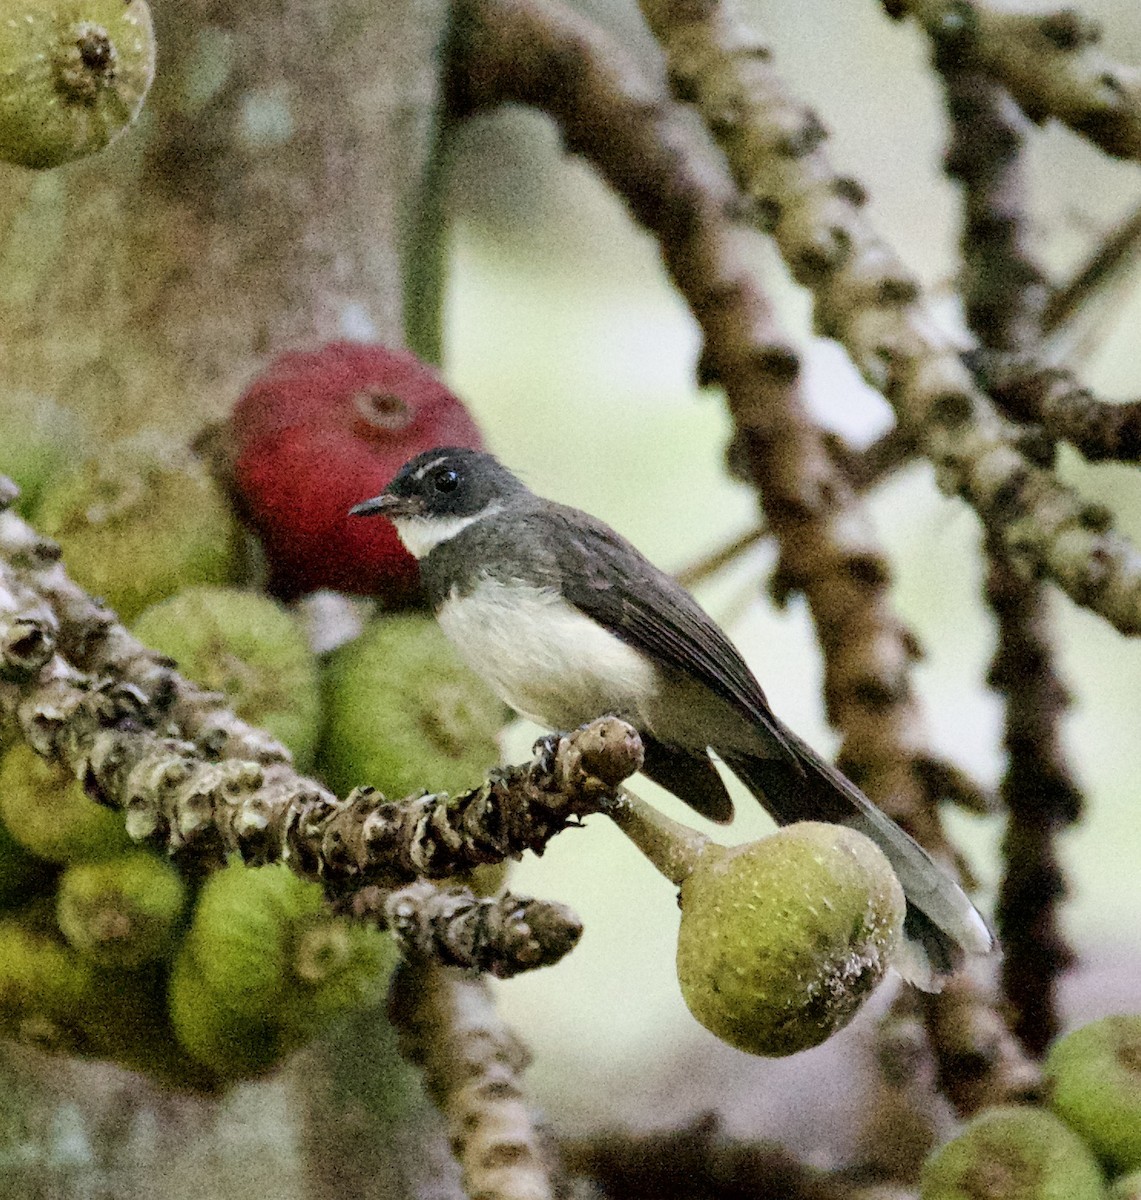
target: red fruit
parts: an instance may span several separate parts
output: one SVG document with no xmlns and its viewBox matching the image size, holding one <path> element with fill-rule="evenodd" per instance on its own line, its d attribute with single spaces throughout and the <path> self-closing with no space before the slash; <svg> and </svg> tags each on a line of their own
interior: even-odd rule
<svg viewBox="0 0 1141 1200">
<path fill-rule="evenodd" d="M 360 521 L 347 516 L 351 506 L 380 492 L 408 459 L 435 446 L 482 447 L 480 432 L 461 401 L 413 354 L 376 345 L 334 342 L 314 352 L 292 352 L 277 357 L 236 404 L 230 423 L 232 481 L 246 516 L 261 539 L 270 569 L 269 591 L 285 600 L 323 587 L 379 597 L 393 603 L 405 603 L 416 597 L 418 570 L 387 521 Z"/>
</svg>

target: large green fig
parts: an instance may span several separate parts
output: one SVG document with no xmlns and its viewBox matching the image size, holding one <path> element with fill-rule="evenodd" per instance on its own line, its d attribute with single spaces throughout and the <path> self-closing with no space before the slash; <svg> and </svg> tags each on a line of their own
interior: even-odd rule
<svg viewBox="0 0 1141 1200">
<path fill-rule="evenodd" d="M 25 743 L 11 747 L 0 761 L 0 816 L 12 837 L 26 849 L 40 858 L 57 863 L 90 862 L 116 855 L 132 846 L 122 815 L 91 800 L 75 779 L 60 768 L 42 759 Z"/>
<path fill-rule="evenodd" d="M 495 738 L 507 715 L 502 703 L 460 662 L 433 619 L 418 614 L 380 617 L 358 638 L 330 655 L 325 677 L 326 723 L 320 754 L 321 767 L 331 786 L 342 792 L 367 783 L 394 799 L 422 790 L 456 791 L 478 785 L 499 756 Z"/>
<path fill-rule="evenodd" d="M 677 970 L 683 996 L 696 1019 L 727 1043 L 751 1053 L 770 1056 L 788 1055 L 819 1044 L 849 1022 L 884 975 L 900 942 L 905 903 L 901 886 L 882 852 L 867 837 L 846 827 L 802 821 L 758 841 L 730 848 L 709 843 L 681 885 Z"/>
<path fill-rule="evenodd" d="M 1111 1016 L 1086 1025 L 1057 1040 L 1048 1052 L 1046 1067 L 1051 1107 L 1117 1172 L 1124 1173 L 1141 1169 L 1141 1014 Z"/>
<path fill-rule="evenodd" d="M 147 433 L 107 445 L 46 484 L 34 517 L 41 532 L 60 541 L 69 573 L 87 590 L 104 599 L 124 622 L 132 620 L 146 607 L 192 584 L 229 582 L 236 568 L 237 526 L 227 503 L 201 462 L 183 445 Z"/>
<path fill-rule="evenodd" d="M 60 928 L 69 943 L 83 955 L 104 966 L 135 968 L 163 956 L 171 945 L 185 901 L 185 885 L 172 863 L 144 850 L 135 850 L 99 863 L 75 864 L 64 870 L 57 893 L 57 915 Z"/>
<path fill-rule="evenodd" d="M 175 660 L 181 672 L 202 687 L 223 693 L 237 714 L 251 724 L 268 730 L 292 751 L 298 771 L 309 771 L 317 743 L 320 703 L 317 663 L 297 622 L 282 606 L 264 595 L 224 587 L 194 586 L 145 610 L 135 622 L 132 630 L 143 643 Z"/>
</svg>

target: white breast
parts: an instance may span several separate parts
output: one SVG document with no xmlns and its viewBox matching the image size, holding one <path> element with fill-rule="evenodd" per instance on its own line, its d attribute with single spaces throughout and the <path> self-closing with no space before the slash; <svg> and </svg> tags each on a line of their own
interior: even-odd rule
<svg viewBox="0 0 1141 1200">
<path fill-rule="evenodd" d="M 570 728 L 611 711 L 638 721 L 656 692 L 658 683 L 656 669 L 641 655 L 549 590 L 483 579 L 471 594 L 461 597 L 454 591 L 437 614 L 442 629 L 472 668 L 515 710 L 550 728 Z"/>
</svg>

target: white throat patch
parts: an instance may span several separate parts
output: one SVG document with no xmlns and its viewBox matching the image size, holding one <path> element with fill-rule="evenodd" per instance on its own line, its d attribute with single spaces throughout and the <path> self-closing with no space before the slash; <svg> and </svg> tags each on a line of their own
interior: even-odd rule
<svg viewBox="0 0 1141 1200">
<path fill-rule="evenodd" d="M 477 514 L 460 517 L 396 517 L 391 520 L 399 537 L 407 550 L 418 560 L 424 557 L 438 546 L 452 539 L 475 522 L 503 511 L 502 506 L 497 503 L 488 506 Z"/>
</svg>

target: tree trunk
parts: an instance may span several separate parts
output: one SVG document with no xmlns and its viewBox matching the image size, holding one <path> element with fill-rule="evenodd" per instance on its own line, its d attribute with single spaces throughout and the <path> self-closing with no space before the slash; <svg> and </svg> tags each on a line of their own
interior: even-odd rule
<svg viewBox="0 0 1141 1200">
<path fill-rule="evenodd" d="M 0 167 L 0 418 L 9 418 L 21 394 L 46 395 L 90 419 L 97 434 L 160 426 L 182 433 L 224 410 L 267 354 L 341 337 L 401 342 L 402 249 L 430 157 L 438 76 L 437 49 L 445 33 L 446 0 L 348 0 L 215 3 L 210 0 L 161 0 L 155 13 L 159 53 L 156 83 L 139 123 L 103 154 L 45 174 Z"/>
</svg>

